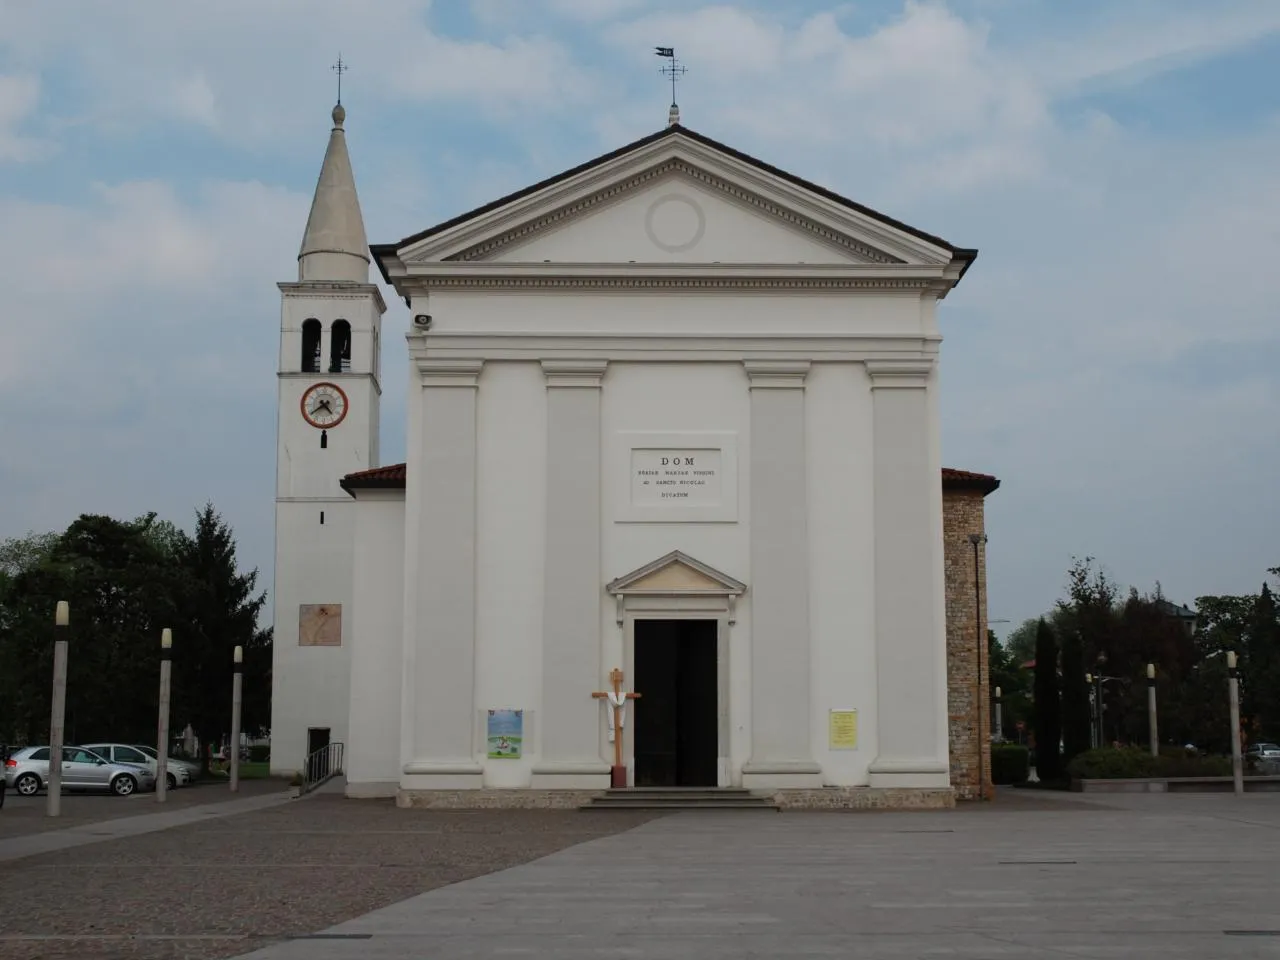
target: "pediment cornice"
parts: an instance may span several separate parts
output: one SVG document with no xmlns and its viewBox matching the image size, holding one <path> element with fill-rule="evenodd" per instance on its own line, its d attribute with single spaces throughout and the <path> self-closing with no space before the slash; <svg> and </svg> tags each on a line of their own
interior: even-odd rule
<svg viewBox="0 0 1280 960">
<path fill-rule="evenodd" d="M 559 230 L 665 178 L 679 178 L 840 252 L 852 266 L 867 265 L 886 269 L 914 265 L 935 267 L 953 283 L 966 262 L 949 246 L 826 192 L 692 135 L 678 132 L 648 142 L 522 192 L 393 245 L 378 246 L 374 249 L 387 280 L 395 282 L 444 265 L 481 264 L 546 232 Z"/>
</svg>

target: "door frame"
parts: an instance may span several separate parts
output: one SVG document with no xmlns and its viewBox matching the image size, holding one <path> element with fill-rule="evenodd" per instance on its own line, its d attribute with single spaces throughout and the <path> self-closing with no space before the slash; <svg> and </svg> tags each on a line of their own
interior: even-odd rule
<svg viewBox="0 0 1280 960">
<path fill-rule="evenodd" d="M 714 620 L 716 624 L 716 700 L 717 714 L 716 787 L 731 787 L 729 704 L 729 620 L 727 612 L 705 611 L 652 612 L 641 610 L 627 610 L 624 615 L 624 642 L 623 657 L 625 676 L 632 678 L 634 690 L 635 666 L 635 626 L 637 621 L 671 621 Z M 628 709 L 624 733 L 623 748 L 628 787 L 635 786 L 635 766 L 634 737 L 636 709 Z"/>
<path fill-rule="evenodd" d="M 736 619 L 736 602 L 747 590 L 744 583 L 680 551 L 676 550 L 608 583 L 605 591 L 614 597 L 616 604 L 616 622 L 622 631 L 623 669 L 630 682 L 635 678 L 635 621 L 640 620 L 685 620 L 708 619 L 716 621 L 717 691 L 717 787 L 732 786 L 730 731 L 730 630 Z M 626 712 L 623 732 L 623 759 L 626 766 L 628 786 L 634 786 L 634 708 Z M 643 696 L 644 690 L 633 691 Z"/>
</svg>

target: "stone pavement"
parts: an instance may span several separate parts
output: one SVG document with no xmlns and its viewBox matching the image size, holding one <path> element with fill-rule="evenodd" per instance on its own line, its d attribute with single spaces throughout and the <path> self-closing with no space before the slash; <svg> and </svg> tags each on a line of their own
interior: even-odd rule
<svg viewBox="0 0 1280 960">
<path fill-rule="evenodd" d="M 1280 795 L 1162 795 L 1090 797 L 1017 792 L 993 804 L 935 813 L 690 813 L 667 817 L 517 867 L 448 886 L 308 936 L 247 954 L 251 960 L 516 957 L 732 958 L 1051 958 L 1231 958 L 1280 956 Z"/>
<path fill-rule="evenodd" d="M 72 811 L 71 825 L 62 827 L 65 817 L 50 818 L 44 815 L 47 798 L 43 793 L 33 798 L 16 798 L 17 804 L 8 798 L 2 815 L 6 817 L 11 831 L 14 823 L 30 827 L 29 832 L 0 839 L 0 863 L 90 844 L 126 838 L 267 808 L 292 800 L 289 790 L 278 782 L 269 782 L 269 792 L 247 791 L 248 796 L 231 794 L 227 788 L 184 788 L 170 793 L 164 804 L 157 803 L 152 792 L 125 798 L 107 796 L 69 796 L 61 798 L 65 813 L 70 801 L 81 801 Z M 100 804 L 95 812 L 85 802 Z"/>
</svg>

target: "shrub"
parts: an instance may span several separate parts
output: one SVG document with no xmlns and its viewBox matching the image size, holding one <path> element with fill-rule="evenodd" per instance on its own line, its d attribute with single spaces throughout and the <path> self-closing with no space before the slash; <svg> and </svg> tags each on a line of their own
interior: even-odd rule
<svg viewBox="0 0 1280 960">
<path fill-rule="evenodd" d="M 1030 752 L 1027 747 L 1016 744 L 1004 744 L 991 746 L 991 761 L 992 783 L 1000 785 L 1017 784 L 1025 782 L 1028 776 L 1030 763 Z"/>
<path fill-rule="evenodd" d="M 263 763 L 270 761 L 270 749 L 269 745 L 253 745 L 249 747 L 249 761 L 256 763 Z"/>
<path fill-rule="evenodd" d="M 1068 773 L 1076 779 L 1178 778 L 1183 777 L 1226 776 L 1231 774 L 1231 762 L 1223 758 L 1191 756 L 1170 751 L 1154 758 L 1145 748 L 1134 747 L 1108 748 L 1091 749 L 1079 755 L 1068 764 Z"/>
</svg>

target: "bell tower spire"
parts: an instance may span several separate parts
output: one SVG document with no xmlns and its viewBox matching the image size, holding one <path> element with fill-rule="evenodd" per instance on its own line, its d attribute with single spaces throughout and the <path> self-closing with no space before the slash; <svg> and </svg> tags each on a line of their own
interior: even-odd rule
<svg viewBox="0 0 1280 960">
<path fill-rule="evenodd" d="M 343 126 L 346 112 L 339 99 L 332 112 L 333 125 L 299 254 L 299 281 L 369 282 L 370 255 Z M 339 60 L 340 67 L 345 70 L 345 65 Z"/>
</svg>

